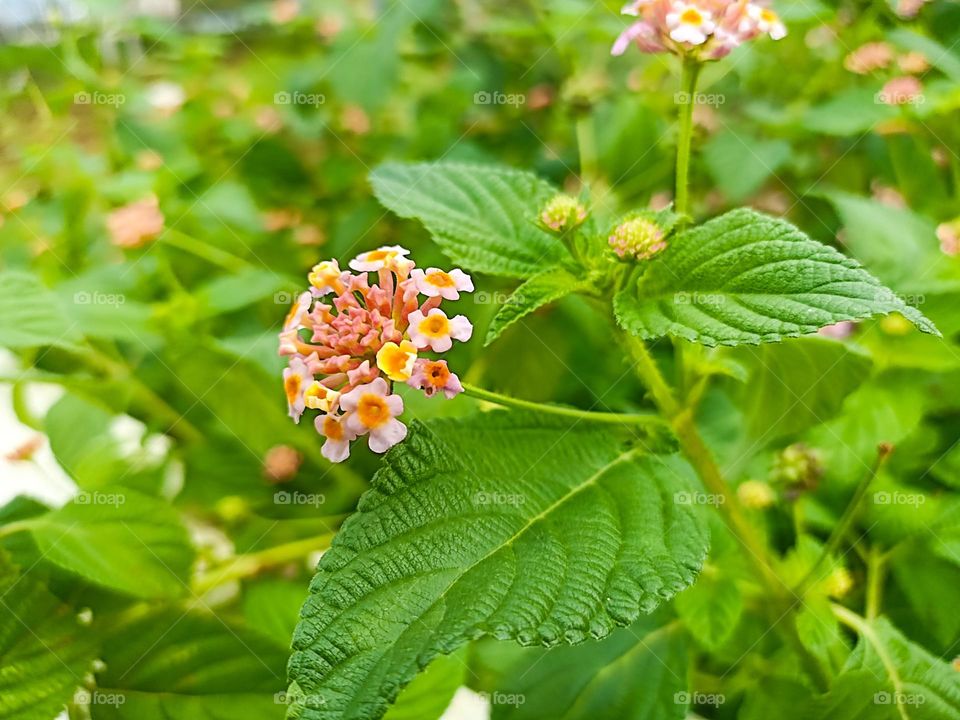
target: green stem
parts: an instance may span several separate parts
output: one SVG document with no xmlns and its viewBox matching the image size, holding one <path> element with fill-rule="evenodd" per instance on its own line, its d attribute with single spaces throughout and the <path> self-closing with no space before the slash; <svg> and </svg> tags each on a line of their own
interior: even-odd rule
<svg viewBox="0 0 960 720">
<path fill-rule="evenodd" d="M 328 549 L 335 533 L 329 532 L 318 536 L 297 540 L 257 552 L 238 555 L 222 565 L 197 576 L 192 583 L 192 588 L 197 595 L 201 595 L 218 586 L 231 581 L 247 578 L 257 574 L 267 568 L 300 560 L 315 552 Z"/>
<path fill-rule="evenodd" d="M 249 263 L 238 256 L 203 242 L 176 230 L 171 229 L 164 232 L 160 238 L 162 243 L 189 253 L 231 272 L 235 272 L 249 267 Z"/>
<path fill-rule="evenodd" d="M 626 425 L 662 425 L 663 421 L 656 413 L 640 413 L 628 414 L 588 411 L 570 407 L 545 404 L 520 399 L 480 388 L 468 383 L 463 383 L 464 391 L 466 395 L 503 406 L 531 410 L 584 420 L 592 422 Z"/>
<path fill-rule="evenodd" d="M 872 481 L 892 451 L 891 445 L 881 444 L 878 448 L 877 457 L 872 466 L 862 478 L 836 526 L 832 531 L 817 562 L 811 568 L 798 585 L 795 591 L 797 595 L 804 596 L 816 580 L 818 570 L 838 548 L 853 522 Z"/>
<path fill-rule="evenodd" d="M 689 173 L 693 127 L 693 111 L 695 104 L 696 91 L 701 65 L 697 60 L 687 56 L 683 61 L 681 80 L 681 91 L 679 108 L 676 170 L 675 211 L 682 215 L 689 215 Z"/>
<path fill-rule="evenodd" d="M 636 372 L 649 390 L 655 402 L 671 425 L 684 455 L 693 467 L 710 493 L 717 497 L 717 506 L 726 525 L 744 548 L 746 556 L 767 588 L 774 608 L 784 608 L 790 613 L 800 605 L 800 598 L 794 596 L 772 566 L 766 546 L 744 515 L 735 494 L 731 492 L 717 464 L 694 424 L 692 410 L 681 406 L 643 342 L 629 334 L 623 333 L 636 365 Z M 777 618 L 776 627 L 797 654 L 812 679 L 824 691 L 828 686 L 828 678 L 818 660 L 807 650 L 792 619 Z M 779 610 L 773 609 L 774 614 L 779 615 Z"/>
<path fill-rule="evenodd" d="M 882 551 L 876 547 L 872 547 L 867 557 L 865 614 L 868 620 L 873 620 L 879 615 L 882 599 L 883 585 L 886 572 L 886 559 Z"/>
<path fill-rule="evenodd" d="M 579 110 L 575 125 L 579 152 L 581 179 L 586 186 L 594 186 L 599 179 L 599 166 L 594 123 L 590 108 Z"/>
</svg>

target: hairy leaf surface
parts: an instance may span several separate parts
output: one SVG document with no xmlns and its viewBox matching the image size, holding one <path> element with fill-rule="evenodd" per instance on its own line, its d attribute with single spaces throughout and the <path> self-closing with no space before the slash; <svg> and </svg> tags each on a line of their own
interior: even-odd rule
<svg viewBox="0 0 960 720">
<path fill-rule="evenodd" d="M 485 345 L 492 343 L 503 331 L 523 317 L 552 302 L 589 286 L 586 280 L 580 279 L 563 269 L 555 268 L 543 272 L 532 277 L 519 286 L 499 309 L 490 324 L 485 339 Z"/>
<path fill-rule="evenodd" d="M 676 236 L 662 254 L 652 261 L 636 287 L 628 287 L 615 297 L 615 307 L 621 327 L 644 339 L 670 335 L 711 346 L 716 345 L 758 344 L 811 333 L 828 324 L 900 311 L 924 332 L 939 334 L 933 324 L 918 311 L 882 285 L 859 264 L 830 247 L 814 241 L 789 223 L 740 208 Z"/>
<path fill-rule="evenodd" d="M 598 638 L 650 611 L 692 582 L 706 554 L 708 533 L 694 507 L 676 502 L 674 494 L 692 486 L 692 470 L 677 457 L 641 455 L 624 447 L 623 440 L 610 430 L 568 425 L 538 414 L 495 412 L 463 420 L 414 425 L 406 442 L 391 451 L 368 492 L 321 562 L 296 631 L 290 669 L 291 693 L 302 698 L 290 715 L 312 720 L 379 718 L 404 685 L 437 654 L 450 652 L 470 639 L 486 635 L 533 644 L 575 643 L 592 636 Z"/>
<path fill-rule="evenodd" d="M 453 261 L 473 271 L 511 277 L 529 277 L 569 256 L 560 241 L 536 226 L 539 208 L 557 192 L 552 186 L 530 173 L 499 167 L 451 163 L 391 164 L 379 166 L 371 176 L 374 192 L 381 203 L 401 217 L 418 219 L 429 230 L 440 247 Z"/>
</svg>

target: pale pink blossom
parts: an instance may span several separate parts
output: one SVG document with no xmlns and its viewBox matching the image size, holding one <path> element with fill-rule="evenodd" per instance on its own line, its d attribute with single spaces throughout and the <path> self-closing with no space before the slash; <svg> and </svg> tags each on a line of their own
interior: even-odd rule
<svg viewBox="0 0 960 720">
<path fill-rule="evenodd" d="M 389 448 L 403 440 L 407 433 L 407 427 L 395 418 L 403 412 L 403 400 L 397 395 L 391 395 L 386 381 L 382 378 L 378 378 L 371 383 L 359 386 L 341 397 L 341 408 L 346 411 L 345 427 L 357 436 L 368 435 L 368 445 L 373 452 L 380 453 L 386 452 Z"/>
<path fill-rule="evenodd" d="M 412 387 L 422 390 L 429 398 L 440 391 L 449 399 L 464 391 L 458 376 L 450 371 L 445 360 L 432 361 L 424 359 L 416 360 L 412 374 L 407 382 Z"/>
<path fill-rule="evenodd" d="M 467 342 L 472 334 L 472 325 L 465 316 L 461 315 L 450 318 L 439 308 L 433 308 L 425 315 L 419 310 L 411 313 L 409 317 L 409 331 L 412 342 L 419 348 L 425 348 L 429 347 L 436 352 L 444 352 L 450 349 L 454 339 Z"/>
<path fill-rule="evenodd" d="M 349 266 L 354 270 L 360 272 L 374 272 L 385 269 L 392 269 L 408 255 L 409 251 L 399 246 L 384 246 L 375 250 L 363 253 L 356 258 L 350 261 Z"/>
<path fill-rule="evenodd" d="M 304 391 L 307 385 L 312 379 L 306 364 L 302 359 L 294 357 L 287 368 L 283 372 L 284 388 L 288 405 L 288 413 L 297 423 L 305 410 Z"/>
<path fill-rule="evenodd" d="M 321 454 L 330 461 L 336 463 L 344 461 L 350 455 L 350 444 L 357 436 L 346 424 L 344 415 L 325 414 L 316 416 L 314 423 L 318 433 L 326 438 L 321 450 Z"/>
<path fill-rule="evenodd" d="M 470 292 L 474 290 L 472 279 L 460 269 L 453 269 L 449 273 L 436 268 L 428 268 L 427 270 L 415 269 L 411 270 L 410 278 L 419 292 L 428 297 L 442 297 L 449 300 L 455 300 L 459 299 L 461 291 Z"/>
</svg>

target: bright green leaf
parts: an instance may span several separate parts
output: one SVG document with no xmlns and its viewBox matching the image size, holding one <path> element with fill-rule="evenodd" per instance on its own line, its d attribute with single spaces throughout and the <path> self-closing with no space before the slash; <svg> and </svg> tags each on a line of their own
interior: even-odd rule
<svg viewBox="0 0 960 720">
<path fill-rule="evenodd" d="M 70 348 L 81 338 L 76 321 L 72 321 L 68 313 L 63 312 L 55 295 L 44 287 L 36 277 L 29 273 L 18 271 L 5 271 L 0 274 L 0 347 L 23 348 L 50 345 Z"/>
<path fill-rule="evenodd" d="M 528 644 L 574 643 L 592 636 L 598 638 L 650 611 L 692 582 L 705 556 L 708 533 L 694 507 L 677 501 L 676 493 L 694 487 L 689 466 L 677 457 L 639 455 L 608 429 L 574 426 L 537 414 L 495 412 L 464 419 L 414 425 L 407 440 L 391 452 L 359 506 L 322 559 L 296 633 L 290 668 L 292 694 L 301 696 L 296 708 L 304 720 L 378 718 L 403 686 L 435 655 L 450 652 L 472 638 L 487 635 Z"/>
<path fill-rule="evenodd" d="M 644 339 L 670 335 L 707 345 L 759 344 L 809 334 L 828 324 L 900 311 L 926 333 L 938 334 L 931 322 L 883 286 L 856 262 L 813 240 L 788 223 L 741 208 L 674 237 L 665 251 L 651 262 L 636 287 L 623 290 L 614 298 L 618 321 L 628 331 Z"/>
<path fill-rule="evenodd" d="M 509 326 L 541 307 L 570 294 L 589 287 L 589 283 L 560 268 L 554 268 L 533 276 L 518 287 L 499 309 L 490 324 L 485 339 L 485 345 L 489 345 Z"/>
<path fill-rule="evenodd" d="M 423 164 L 385 164 L 376 169 L 370 178 L 375 192 L 381 203 L 401 217 L 419 219 L 447 255 L 455 262 L 470 270 L 495 275 L 524 278 L 532 276 L 568 257 L 562 242 L 537 227 L 536 220 L 539 208 L 556 193 L 555 189 L 532 174 L 511 169 L 487 166 L 446 163 Z"/>
</svg>

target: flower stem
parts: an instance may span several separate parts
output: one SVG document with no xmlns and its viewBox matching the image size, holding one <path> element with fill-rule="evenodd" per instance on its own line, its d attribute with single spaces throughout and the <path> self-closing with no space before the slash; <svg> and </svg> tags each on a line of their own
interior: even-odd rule
<svg viewBox="0 0 960 720">
<path fill-rule="evenodd" d="M 883 584 L 886 571 L 886 556 L 878 547 L 872 547 L 867 555 L 865 612 L 867 620 L 874 620 L 879 614 L 882 598 Z"/>
<path fill-rule="evenodd" d="M 701 67 L 700 61 L 687 56 L 683 61 L 681 80 L 681 93 L 679 97 L 678 136 L 677 142 L 676 167 L 675 209 L 678 214 L 689 215 L 689 173 L 693 124 L 693 110 L 695 105 L 696 89 Z"/>
<path fill-rule="evenodd" d="M 885 443 L 878 446 L 877 457 L 870 469 L 865 473 L 837 524 L 832 531 L 819 558 L 794 591 L 802 597 L 816 580 L 817 571 L 836 551 L 854 520 L 862 502 L 872 481 L 892 451 L 892 447 Z"/>
<path fill-rule="evenodd" d="M 463 383 L 464 391 L 466 395 L 503 406 L 531 410 L 594 422 L 624 425 L 661 425 L 665 423 L 656 413 L 640 413 L 628 414 L 588 411 L 570 407 L 546 404 L 524 400 L 480 388 L 467 383 Z"/>
<path fill-rule="evenodd" d="M 253 576 L 270 567 L 300 560 L 315 552 L 328 549 L 334 534 L 330 532 L 318 536 L 294 541 L 256 552 L 238 555 L 228 561 L 223 565 L 196 576 L 192 585 L 194 592 L 199 595 L 227 582 Z"/>
</svg>

